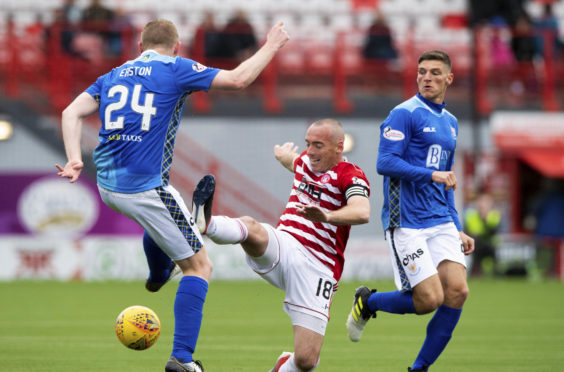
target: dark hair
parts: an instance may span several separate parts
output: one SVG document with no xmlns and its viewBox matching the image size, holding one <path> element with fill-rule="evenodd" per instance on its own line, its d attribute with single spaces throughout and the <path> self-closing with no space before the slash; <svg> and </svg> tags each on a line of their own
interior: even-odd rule
<svg viewBox="0 0 564 372">
<path fill-rule="evenodd" d="M 447 53 L 437 50 L 430 50 L 432 51 L 427 51 L 425 52 L 419 57 L 418 64 L 425 60 L 436 60 L 441 61 L 447 66 L 449 71 L 451 70 L 452 66 L 450 58 Z"/>
</svg>

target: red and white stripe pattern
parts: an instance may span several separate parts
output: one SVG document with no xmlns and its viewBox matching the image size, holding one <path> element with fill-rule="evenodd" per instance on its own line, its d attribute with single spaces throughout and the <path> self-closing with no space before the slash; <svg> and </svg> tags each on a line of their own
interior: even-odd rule
<svg viewBox="0 0 564 372">
<path fill-rule="evenodd" d="M 362 195 L 368 197 L 369 193 L 369 184 L 363 171 L 357 166 L 344 160 L 325 173 L 312 172 L 309 158 L 304 151 L 296 160 L 294 164 L 295 175 L 292 190 L 286 208 L 279 221 L 277 228 L 291 234 L 316 258 L 332 270 L 335 279 L 339 280 L 343 270 L 344 262 L 344 253 L 350 230 L 350 226 L 341 226 L 311 221 L 297 214 L 296 209 L 296 203 L 317 205 L 326 212 L 337 210 L 346 205 L 346 200 L 353 195 Z"/>
</svg>

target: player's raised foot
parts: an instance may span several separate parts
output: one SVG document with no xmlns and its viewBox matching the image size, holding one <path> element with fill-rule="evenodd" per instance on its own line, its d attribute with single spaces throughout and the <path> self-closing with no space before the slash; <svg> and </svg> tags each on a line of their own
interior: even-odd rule
<svg viewBox="0 0 564 372">
<path fill-rule="evenodd" d="M 162 286 L 163 286 L 175 276 L 182 272 L 181 271 L 181 270 L 173 261 L 170 268 L 170 272 L 168 278 L 163 282 L 153 282 L 148 279 L 146 280 L 145 287 L 149 292 L 155 292 L 159 291 Z"/>
<path fill-rule="evenodd" d="M 371 290 L 364 286 L 356 289 L 352 309 L 347 319 L 346 324 L 348 334 L 351 341 L 356 342 L 360 340 L 364 328 L 370 317 L 376 317 L 376 312 L 371 312 L 367 303 L 368 299 L 372 293 L 376 292 L 376 289 Z"/>
<path fill-rule="evenodd" d="M 204 372 L 204 369 L 200 361 L 193 361 L 188 363 L 184 363 L 173 356 L 171 356 L 167 363 L 165 367 L 165 372 Z"/>
<path fill-rule="evenodd" d="M 408 367 L 408 372 L 426 372 L 428 371 L 428 367 L 419 368 L 417 369 L 413 369 L 410 367 Z"/>
<path fill-rule="evenodd" d="M 282 365 L 291 357 L 293 353 L 291 352 L 283 352 L 278 358 L 275 365 L 270 371 L 271 372 L 278 372 Z"/>
<path fill-rule="evenodd" d="M 211 218 L 213 197 L 215 189 L 215 179 L 213 175 L 209 174 L 206 175 L 200 180 L 193 193 L 192 206 L 192 213 L 199 231 L 203 234 L 205 234 Z"/>
</svg>

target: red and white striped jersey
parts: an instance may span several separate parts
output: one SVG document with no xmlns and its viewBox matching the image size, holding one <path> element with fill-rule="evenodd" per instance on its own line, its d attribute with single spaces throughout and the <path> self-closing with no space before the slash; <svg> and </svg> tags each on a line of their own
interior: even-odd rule
<svg viewBox="0 0 564 372">
<path fill-rule="evenodd" d="M 311 170 L 310 160 L 305 151 L 294 161 L 294 171 L 295 175 L 292 190 L 285 210 L 278 223 L 277 228 L 291 234 L 316 258 L 333 272 L 333 277 L 338 281 L 342 274 L 344 263 L 344 252 L 351 227 L 311 221 L 297 214 L 295 204 L 299 203 L 309 205 L 313 204 L 317 205 L 326 212 L 337 210 L 345 206 L 348 198 L 355 195 L 369 196 L 369 183 L 362 169 L 350 162 L 343 161 L 324 173 L 318 173 Z"/>
</svg>

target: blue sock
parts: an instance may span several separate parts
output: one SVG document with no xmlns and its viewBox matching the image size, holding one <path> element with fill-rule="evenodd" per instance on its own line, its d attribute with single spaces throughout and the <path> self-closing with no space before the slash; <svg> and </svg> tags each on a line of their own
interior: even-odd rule
<svg viewBox="0 0 564 372">
<path fill-rule="evenodd" d="M 427 335 L 422 347 L 411 369 L 419 369 L 424 367 L 428 367 L 435 362 L 447 345 L 458 322 L 462 311 L 462 309 L 457 309 L 442 305 L 437 310 L 427 326 Z"/>
<path fill-rule="evenodd" d="M 376 292 L 371 295 L 368 300 L 368 306 L 371 311 L 384 311 L 390 313 L 400 314 L 411 313 L 415 313 L 415 310 L 411 291 L 405 292 L 394 291 L 390 292 Z"/>
<path fill-rule="evenodd" d="M 189 363 L 193 360 L 192 355 L 195 350 L 203 315 L 203 308 L 208 287 L 208 283 L 204 279 L 193 276 L 184 276 L 180 281 L 174 306 L 175 326 L 172 355 L 185 363 Z"/>
<path fill-rule="evenodd" d="M 161 283 L 166 281 L 170 275 L 170 269 L 172 261 L 162 250 L 146 232 L 144 232 L 143 239 L 143 245 L 149 268 L 149 281 L 156 283 Z"/>
</svg>

